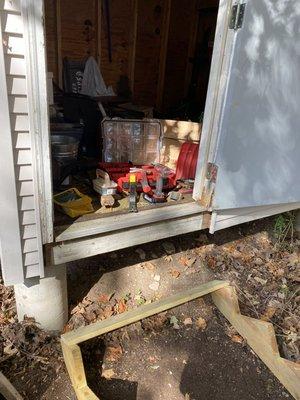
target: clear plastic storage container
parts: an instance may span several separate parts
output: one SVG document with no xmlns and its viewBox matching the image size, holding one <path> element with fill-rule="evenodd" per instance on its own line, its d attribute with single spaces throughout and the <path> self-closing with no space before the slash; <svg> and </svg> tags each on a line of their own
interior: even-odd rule
<svg viewBox="0 0 300 400">
<path fill-rule="evenodd" d="M 105 118 L 102 123 L 103 143 L 103 157 L 105 162 L 126 162 L 130 161 L 136 164 L 150 164 L 153 162 L 160 162 L 161 136 L 161 125 L 159 121 L 154 119 L 148 120 L 135 120 L 113 119 L 109 119 Z"/>
</svg>

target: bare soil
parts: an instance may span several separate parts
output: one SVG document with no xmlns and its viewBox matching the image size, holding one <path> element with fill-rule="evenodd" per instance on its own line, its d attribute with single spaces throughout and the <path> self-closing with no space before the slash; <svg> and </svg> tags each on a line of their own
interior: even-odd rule
<svg viewBox="0 0 300 400">
<path fill-rule="evenodd" d="M 242 313 L 274 322 L 282 356 L 299 363 L 300 301 L 299 285 L 300 279 L 299 240 L 285 236 L 283 242 L 278 245 L 278 238 L 274 237 L 274 218 L 221 231 L 212 236 L 205 232 L 195 233 L 71 263 L 68 272 L 68 284 L 70 308 L 70 319 L 65 330 L 73 329 L 116 314 L 216 278 L 228 280 L 238 288 Z M 174 400 L 245 399 L 292 399 L 288 393 L 214 307 L 209 296 L 176 308 L 166 313 L 127 327 L 83 344 L 82 348 L 89 385 L 101 399 L 144 400 L 170 399 Z M 13 294 L 12 290 L 1 286 L 0 297 L 1 304 L 0 319 L 0 368 L 23 395 L 25 399 L 35 400 L 76 399 L 64 366 L 58 338 L 51 337 L 37 327 L 32 319 L 20 324 L 16 322 Z"/>
</svg>

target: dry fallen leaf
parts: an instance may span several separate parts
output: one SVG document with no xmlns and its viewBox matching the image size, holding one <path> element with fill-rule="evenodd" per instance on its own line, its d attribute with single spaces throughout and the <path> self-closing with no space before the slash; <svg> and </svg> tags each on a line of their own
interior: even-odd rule
<svg viewBox="0 0 300 400">
<path fill-rule="evenodd" d="M 172 277 L 177 278 L 180 276 L 180 272 L 177 270 L 170 270 L 169 273 L 170 273 Z"/>
<path fill-rule="evenodd" d="M 124 313 L 127 309 L 126 303 L 125 303 L 124 299 L 121 299 L 117 304 L 117 310 L 119 314 Z"/>
<path fill-rule="evenodd" d="M 192 319 L 188 317 L 189 318 L 185 318 L 185 320 L 183 322 L 184 325 L 192 325 L 193 323 Z"/>
<path fill-rule="evenodd" d="M 188 262 L 188 258 L 183 256 L 181 256 L 178 261 L 179 261 L 179 262 L 181 265 L 186 266 Z"/>
<path fill-rule="evenodd" d="M 145 268 L 149 271 L 153 272 L 156 268 L 156 266 L 151 262 L 146 262 L 142 264 L 144 268 Z"/>
<path fill-rule="evenodd" d="M 231 336 L 231 339 L 233 342 L 243 344 L 244 340 L 240 335 L 236 334 L 235 334 Z"/>
<path fill-rule="evenodd" d="M 180 327 L 178 323 L 178 319 L 174 316 L 171 316 L 169 321 L 170 323 L 173 327 L 173 328 L 177 330 L 181 328 Z"/>
<path fill-rule="evenodd" d="M 115 345 L 117 346 L 108 346 L 106 350 L 105 359 L 107 361 L 114 362 L 116 361 L 122 356 L 123 352 L 122 347 L 119 345 Z"/>
<path fill-rule="evenodd" d="M 142 320 L 142 326 L 143 330 L 150 331 L 161 331 L 165 325 L 165 324 L 168 319 L 166 315 L 166 313 L 161 313 L 156 315 Z"/>
<path fill-rule="evenodd" d="M 101 294 L 99 297 L 99 302 L 104 303 L 108 303 L 110 299 L 110 298 L 111 297 L 106 294 Z"/>
<path fill-rule="evenodd" d="M 106 379 L 109 380 L 111 380 L 115 374 L 113 369 L 108 369 L 103 371 L 102 370 L 102 374 L 101 376 Z"/>
<path fill-rule="evenodd" d="M 207 264 L 209 268 L 214 269 L 216 268 L 216 261 L 214 257 L 210 256 L 209 255 L 206 259 Z"/>
<path fill-rule="evenodd" d="M 207 324 L 204 318 L 200 317 L 199 317 L 196 322 L 196 325 L 199 329 L 204 330 L 206 329 Z"/>
<path fill-rule="evenodd" d="M 277 310 L 277 308 L 275 307 L 268 306 L 263 314 L 260 319 L 264 321 L 269 321 L 275 314 Z"/>
<path fill-rule="evenodd" d="M 110 306 L 106 306 L 103 310 L 100 315 L 100 319 L 106 319 L 112 316 L 114 312 L 112 307 Z"/>
<path fill-rule="evenodd" d="M 190 267 L 196 262 L 197 258 L 195 257 L 185 257 L 183 256 L 179 258 L 179 263 L 185 267 Z"/>
<path fill-rule="evenodd" d="M 83 314 L 85 311 L 84 307 L 82 303 L 80 303 L 72 309 L 71 314 L 72 315 L 73 315 L 78 313 Z"/>
<path fill-rule="evenodd" d="M 255 275 L 254 280 L 262 285 L 266 285 L 267 282 L 268 281 L 259 277 L 256 276 Z"/>
</svg>

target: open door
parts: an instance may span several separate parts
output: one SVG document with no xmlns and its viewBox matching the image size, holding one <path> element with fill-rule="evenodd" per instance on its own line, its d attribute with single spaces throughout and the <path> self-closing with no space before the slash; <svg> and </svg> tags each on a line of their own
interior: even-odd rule
<svg viewBox="0 0 300 400">
<path fill-rule="evenodd" d="M 228 226 L 254 219 L 253 214 L 258 218 L 299 207 L 300 197 L 299 172 L 300 162 L 300 114 L 299 110 L 300 98 L 300 44 L 295 38 L 299 37 L 300 27 L 300 9 L 298 0 L 291 0 L 287 2 L 276 2 L 269 0 L 249 0 L 233 5 L 228 15 L 227 33 L 225 39 L 222 76 L 225 83 L 221 89 L 219 97 L 220 106 L 215 115 L 214 125 L 216 133 L 211 142 L 207 160 L 209 166 L 206 178 L 206 192 L 213 187 L 210 206 L 214 213 L 212 231 L 220 228 L 217 221 L 227 215 L 232 219 Z M 249 220 L 249 212 L 252 216 Z"/>
</svg>

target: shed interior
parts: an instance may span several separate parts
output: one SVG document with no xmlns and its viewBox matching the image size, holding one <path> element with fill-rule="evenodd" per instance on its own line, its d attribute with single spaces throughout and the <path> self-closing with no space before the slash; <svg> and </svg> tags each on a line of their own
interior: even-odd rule
<svg viewBox="0 0 300 400">
<path fill-rule="evenodd" d="M 128 213 L 128 199 L 122 204 L 122 199 L 110 207 L 101 207 L 99 196 L 88 187 L 87 180 L 92 179 L 103 153 L 101 122 L 104 112 L 108 118 L 122 118 L 128 120 L 141 120 L 145 118 L 153 118 L 160 121 L 162 132 L 162 146 L 160 163 L 176 170 L 176 164 L 182 144 L 188 142 L 199 145 L 203 115 L 207 91 L 218 9 L 218 0 L 193 0 L 186 2 L 179 0 L 79 0 L 44 0 L 47 63 L 48 71 L 52 76 L 54 100 L 50 107 L 50 124 L 51 136 L 78 129 L 83 124 L 83 135 L 86 136 L 86 125 L 96 126 L 92 134 L 90 132 L 87 146 L 95 150 L 90 154 L 80 154 L 80 167 L 76 164 L 76 173 L 71 167 L 69 179 L 56 185 L 54 176 L 54 194 L 73 186 L 92 198 L 95 212 L 81 217 L 80 220 L 95 218 L 114 212 Z M 101 97 L 99 111 L 99 98 L 84 105 L 84 118 L 78 116 L 75 97 L 80 96 L 78 88 L 68 87 L 68 67 L 70 72 L 91 57 L 95 59 L 107 87 L 111 87 L 114 96 Z M 59 210 L 55 215 L 55 225 L 71 225 L 75 220 Z M 168 201 L 159 206 L 193 201 L 191 191 L 172 203 Z M 138 199 L 138 208 L 146 209 L 158 207 Z M 53 159 L 53 175 L 61 173 L 61 166 Z M 92 113 L 96 110 L 97 117 Z"/>
</svg>

